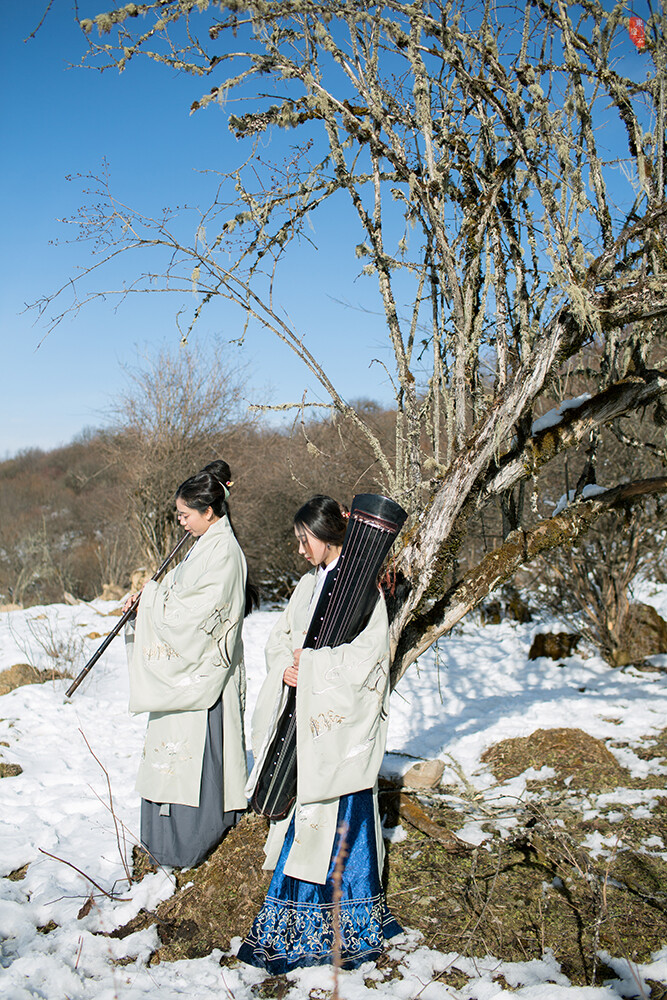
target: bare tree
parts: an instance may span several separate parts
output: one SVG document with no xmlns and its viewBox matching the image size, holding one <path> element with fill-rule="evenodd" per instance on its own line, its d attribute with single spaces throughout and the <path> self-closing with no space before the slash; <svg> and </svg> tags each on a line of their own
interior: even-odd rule
<svg viewBox="0 0 667 1000">
<path fill-rule="evenodd" d="M 216 299 L 224 298 L 243 310 L 250 336 L 254 322 L 271 329 L 297 354 L 331 397 L 331 406 L 354 425 L 373 451 L 380 483 L 413 515 L 397 564 L 405 580 L 392 625 L 395 677 L 498 583 L 539 551 L 568 543 L 611 504 L 666 487 L 665 478 L 619 488 L 527 530 L 523 527 L 518 493 L 556 456 L 568 449 L 588 450 L 601 425 L 658 402 L 667 389 L 665 370 L 654 366 L 654 346 L 664 334 L 667 299 L 665 272 L 665 14 L 660 4 L 647 20 L 641 55 L 632 51 L 624 5 L 533 0 L 521 4 L 435 0 L 369 2 L 151 0 L 118 8 L 82 23 L 92 64 L 122 68 L 141 55 L 207 79 L 207 91 L 191 110 L 246 100 L 247 112 L 227 115 L 233 134 L 246 140 L 291 129 L 292 154 L 276 166 L 264 163 L 258 145 L 232 175 L 222 176 L 214 203 L 197 218 L 191 243 L 181 241 L 172 215 L 149 219 L 115 200 L 104 177 L 99 179 L 99 199 L 77 219 L 82 237 L 93 239 L 102 262 L 124 248 L 149 250 L 152 265 L 121 293 L 152 287 L 200 293 L 191 323 Z M 307 332 L 291 326 L 280 306 L 280 266 L 293 241 L 309 239 L 307 223 L 326 204 L 354 228 L 350 243 L 363 275 L 376 283 L 395 363 L 383 369 L 392 378 L 397 412 L 395 447 L 388 453 L 365 415 L 346 401 L 310 348 Z M 548 423 L 534 423 L 534 408 L 564 367 L 594 345 L 601 359 L 589 397 Z M 506 535 L 498 549 L 457 579 L 457 556 L 473 514 L 502 500 Z M 83 274 L 74 296 L 51 321 L 99 293 Z M 59 292 L 40 303 L 49 312 Z"/>
<path fill-rule="evenodd" d="M 175 521 L 174 492 L 181 482 L 215 457 L 225 457 L 221 452 L 232 439 L 245 412 L 243 401 L 245 382 L 242 368 L 233 365 L 221 349 L 183 346 L 175 351 L 163 349 L 153 356 L 145 355 L 138 366 L 126 368 L 127 385 L 112 404 L 113 430 L 108 439 L 109 460 L 122 465 L 129 490 L 129 512 L 139 537 L 144 556 L 150 564 L 157 564 L 172 547 L 182 532 Z"/>
</svg>

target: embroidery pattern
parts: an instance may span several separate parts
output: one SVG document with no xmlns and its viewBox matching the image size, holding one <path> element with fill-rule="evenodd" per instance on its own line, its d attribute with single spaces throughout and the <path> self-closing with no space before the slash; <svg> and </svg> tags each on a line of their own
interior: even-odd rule
<svg viewBox="0 0 667 1000">
<path fill-rule="evenodd" d="M 290 966 L 318 963 L 331 958 L 334 944 L 333 904 L 307 904 L 287 901 L 268 895 L 246 941 L 258 954 L 272 960 L 279 956 L 289 956 Z M 362 956 L 382 951 L 384 939 L 384 922 L 388 915 L 381 895 L 340 903 L 341 956 L 346 961 L 358 961 Z"/>
<path fill-rule="evenodd" d="M 384 694 L 387 681 L 387 677 L 383 665 L 383 661 L 378 661 L 371 670 L 361 686 L 366 688 L 371 692 L 377 693 L 381 698 Z"/>
<path fill-rule="evenodd" d="M 192 760 L 192 755 L 189 749 L 187 738 L 179 741 L 163 742 L 153 748 L 151 755 L 150 766 L 161 773 L 172 775 L 174 774 L 177 766 Z"/>
<path fill-rule="evenodd" d="M 166 659 L 170 660 L 179 658 L 179 654 L 171 647 L 165 643 L 153 643 L 152 645 L 143 647 L 143 656 L 146 661 Z"/>
<path fill-rule="evenodd" d="M 298 836 L 298 832 L 300 828 L 307 825 L 312 829 L 319 829 L 319 824 L 317 820 L 318 812 L 318 807 L 312 803 L 307 805 L 297 805 L 295 820 L 295 843 L 301 843 Z"/>
<path fill-rule="evenodd" d="M 322 712 L 318 716 L 310 718 L 310 727 L 311 733 L 315 739 L 323 734 L 341 726 L 344 721 L 344 717 L 337 714 L 331 709 L 327 713 Z"/>
<path fill-rule="evenodd" d="M 290 823 L 265 902 L 238 953 L 240 960 L 277 974 L 288 972 L 295 968 L 326 963 L 333 961 L 334 871 L 343 838 L 347 845 L 347 857 L 341 880 L 342 899 L 340 905 L 341 945 L 341 967 L 352 968 L 381 954 L 383 941 L 401 932 L 401 928 L 386 907 L 379 877 L 377 862 L 373 792 L 367 789 L 340 798 L 338 812 L 338 831 L 330 858 L 326 882 L 322 885 L 284 875 L 284 867 L 294 844 L 295 822 Z"/>
<path fill-rule="evenodd" d="M 214 609 L 200 625 L 201 629 L 212 636 L 214 640 L 219 641 L 224 640 L 226 633 L 235 624 L 231 621 L 230 614 L 230 606 L 228 603 L 221 606 L 223 607 Z"/>
</svg>

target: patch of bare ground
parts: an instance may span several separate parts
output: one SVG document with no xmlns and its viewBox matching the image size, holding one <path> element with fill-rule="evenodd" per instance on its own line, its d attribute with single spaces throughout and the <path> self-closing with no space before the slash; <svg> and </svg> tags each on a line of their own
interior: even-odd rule
<svg viewBox="0 0 667 1000">
<path fill-rule="evenodd" d="M 545 765 L 555 770 L 558 781 L 562 783 L 567 779 L 570 786 L 587 788 L 591 791 L 600 791 L 615 787 L 631 776 L 618 763 L 616 759 L 603 742 L 578 729 L 570 728 L 538 729 L 529 736 L 504 740 L 486 750 L 481 757 L 482 762 L 488 764 L 495 778 L 501 782 L 520 774 L 529 768 L 539 769 Z"/>
<path fill-rule="evenodd" d="M 290 991 L 292 984 L 284 975 L 270 975 L 250 988 L 252 995 L 260 1000 L 282 1000 Z M 320 1000 L 320 998 L 314 996 L 311 992 L 310 997 L 314 1000 Z"/>
<path fill-rule="evenodd" d="M 654 760 L 667 766 L 667 727 L 653 737 L 646 739 L 641 747 L 634 749 L 637 756 L 645 760 Z"/>
<path fill-rule="evenodd" d="M 27 663 L 18 663 L 0 673 L 0 696 L 6 694 L 19 687 L 30 684 L 40 684 L 74 676 L 68 671 L 62 672 L 52 669 L 40 670 Z"/>
<path fill-rule="evenodd" d="M 402 824 L 406 839 L 388 844 L 384 876 L 390 910 L 404 926 L 421 930 L 427 946 L 472 957 L 491 953 L 502 961 L 529 961 L 550 949 L 573 985 L 599 985 L 616 974 L 598 957 L 602 951 L 640 963 L 664 946 L 667 935 L 667 801 L 662 774 L 633 779 L 604 744 L 579 730 L 538 730 L 532 737 L 500 743 L 484 755 L 499 784 L 493 789 L 503 801 L 502 813 L 494 809 L 490 799 L 457 797 L 439 792 L 411 792 L 385 784 L 379 797 L 385 826 Z M 201 867 L 179 873 L 177 891 L 153 913 L 143 913 L 113 934 L 120 937 L 154 922 L 161 942 L 151 962 L 203 956 L 215 948 L 227 951 L 232 936 L 245 936 L 264 898 L 270 875 L 262 870 L 266 823 L 248 813 Z M 502 782 L 528 769 L 546 766 L 553 768 L 557 778 L 532 782 L 524 799 L 508 806 Z M 631 748 L 658 768 L 667 752 L 667 730 Z M 478 847 L 463 842 L 455 835 L 471 818 L 479 822 L 489 837 Z M 386 954 L 378 963 L 367 985 L 401 975 Z M 284 977 L 272 977 L 255 990 L 257 997 L 276 996 Z M 442 974 L 440 980 L 458 990 L 468 979 L 453 967 Z"/>
<path fill-rule="evenodd" d="M 0 779 L 10 777 L 16 777 L 23 773 L 21 766 L 18 764 L 2 761 L 0 761 Z"/>
<path fill-rule="evenodd" d="M 29 867 L 27 863 L 19 868 L 9 873 L 6 877 L 9 881 L 20 881 L 24 879 L 27 873 L 28 867 Z"/>
<path fill-rule="evenodd" d="M 157 925 L 160 945 L 151 957 L 151 964 L 205 956 L 215 949 L 228 950 L 233 936 L 246 934 L 263 902 L 271 874 L 262 870 L 267 824 L 262 818 L 248 812 L 206 861 L 196 868 L 179 872 L 177 876 L 177 890 L 174 895 L 160 904 L 154 913 L 143 911 L 128 924 L 112 933 L 113 937 L 123 937 L 153 923 Z"/>
<path fill-rule="evenodd" d="M 387 871 L 388 902 L 396 917 L 407 926 L 422 930 L 429 946 L 470 956 L 489 953 L 505 961 L 527 961 L 551 949 L 564 974 L 576 985 L 599 984 L 615 975 L 599 958 L 600 950 L 641 963 L 663 947 L 667 932 L 667 799 L 664 793 L 664 774 L 632 779 L 603 744 L 579 730 L 538 730 L 531 737 L 503 741 L 484 755 L 499 783 L 498 792 L 502 794 L 502 782 L 531 768 L 552 767 L 557 778 L 529 783 L 530 794 L 503 818 L 512 820 L 511 835 L 499 833 L 490 814 L 484 826 L 494 834 L 469 853 L 454 853 L 401 818 L 408 839 L 389 845 Z M 420 795 L 420 803 L 432 822 L 460 830 L 472 808 L 463 801 L 454 809 L 434 795 Z M 649 760 L 667 747 L 667 731 L 633 751 Z M 609 803 L 609 792 L 628 788 Z M 655 796 L 646 795 L 646 789 L 655 788 Z"/>
</svg>

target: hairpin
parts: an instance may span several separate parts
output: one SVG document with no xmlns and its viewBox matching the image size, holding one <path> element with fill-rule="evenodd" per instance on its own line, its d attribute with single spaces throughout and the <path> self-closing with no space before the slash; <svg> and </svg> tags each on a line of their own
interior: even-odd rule
<svg viewBox="0 0 667 1000">
<path fill-rule="evenodd" d="M 218 477 L 214 475 L 213 477 L 219 484 L 222 487 L 225 501 L 229 498 L 229 491 L 228 486 L 232 486 L 232 482 L 226 484 L 221 481 Z"/>
</svg>

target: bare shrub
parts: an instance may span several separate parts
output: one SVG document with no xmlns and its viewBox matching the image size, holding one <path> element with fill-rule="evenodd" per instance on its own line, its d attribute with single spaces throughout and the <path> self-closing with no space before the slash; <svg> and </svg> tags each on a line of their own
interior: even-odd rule
<svg viewBox="0 0 667 1000">
<path fill-rule="evenodd" d="M 14 642 L 33 666 L 50 677 L 56 678 L 73 676 L 73 669 L 80 657 L 84 647 L 84 639 L 74 626 L 64 627 L 53 613 L 26 618 L 26 625 L 31 638 L 26 637 L 9 623 L 9 628 Z"/>
<path fill-rule="evenodd" d="M 624 512 L 611 511 L 599 519 L 596 525 L 570 547 L 552 552 L 548 560 L 541 560 L 537 572 L 544 606 L 574 630 L 586 637 L 613 667 L 630 662 L 628 625 L 631 607 L 631 585 L 642 570 L 664 559 L 662 547 L 653 529 L 663 515 L 664 502 L 656 499 L 650 503 Z"/>
</svg>

